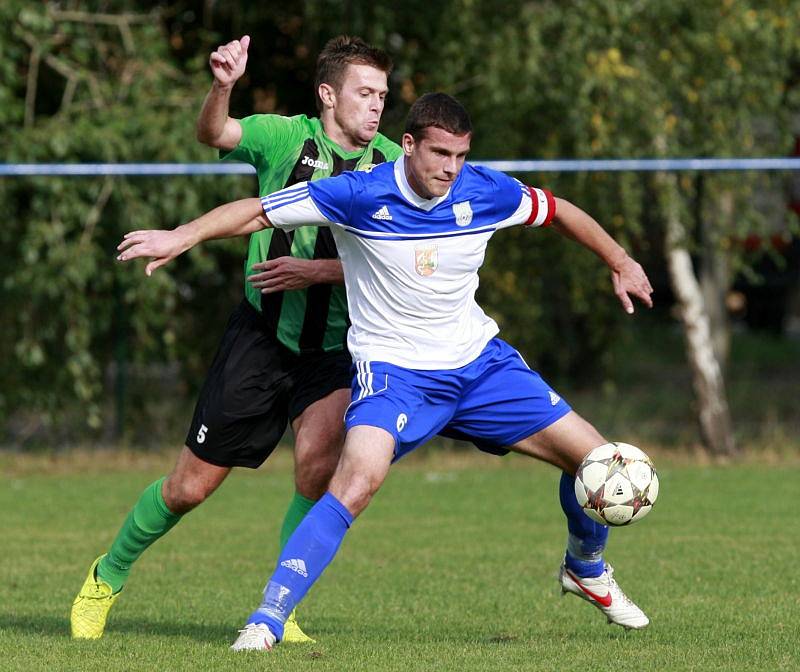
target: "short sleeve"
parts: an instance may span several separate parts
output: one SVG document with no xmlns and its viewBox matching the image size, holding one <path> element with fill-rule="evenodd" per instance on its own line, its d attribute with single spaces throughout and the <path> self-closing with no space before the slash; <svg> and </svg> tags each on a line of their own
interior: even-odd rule
<svg viewBox="0 0 800 672">
<path fill-rule="evenodd" d="M 302 226 L 324 226 L 332 223 L 325 216 L 316 205 L 310 194 L 310 184 L 306 182 L 300 182 L 294 185 L 267 195 L 261 198 L 261 205 L 264 212 L 273 227 L 284 230 L 293 230 Z"/>
<path fill-rule="evenodd" d="M 221 150 L 220 155 L 221 160 L 232 160 L 245 162 L 257 168 L 263 164 L 268 165 L 278 163 L 281 157 L 293 146 L 294 127 L 291 118 L 278 115 L 260 114 L 250 116 L 237 120 L 242 130 L 242 136 L 236 148 L 227 152 Z"/>
<path fill-rule="evenodd" d="M 533 226 L 547 226 L 552 222 L 556 211 L 555 199 L 549 191 L 527 186 L 516 179 L 502 173 L 497 173 L 498 177 L 496 181 L 496 199 L 500 208 L 509 214 L 499 224 L 499 228 L 516 225 Z"/>
<path fill-rule="evenodd" d="M 324 179 L 309 183 L 309 190 L 312 199 L 323 215 L 332 223 L 343 224 L 349 220 L 355 196 L 358 192 L 363 173 L 355 172 L 347 172 L 338 176 Z"/>
<path fill-rule="evenodd" d="M 355 182 L 350 172 L 337 177 L 324 179 L 313 182 L 301 182 L 261 198 L 262 208 L 273 226 L 285 230 L 292 230 L 302 226 L 323 226 L 333 224 L 341 224 L 347 221 L 352 205 Z"/>
</svg>

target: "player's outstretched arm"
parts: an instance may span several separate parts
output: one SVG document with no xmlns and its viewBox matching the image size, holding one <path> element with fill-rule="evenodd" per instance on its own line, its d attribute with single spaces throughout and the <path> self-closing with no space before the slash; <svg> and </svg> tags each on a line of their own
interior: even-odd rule
<svg viewBox="0 0 800 672">
<path fill-rule="evenodd" d="M 143 230 L 127 233 L 116 249 L 121 253 L 116 257 L 120 261 L 128 261 L 139 258 L 151 258 L 144 270 L 148 276 L 154 271 L 197 244 L 206 240 L 247 235 L 264 228 L 270 228 L 271 224 L 262 209 L 260 198 L 248 198 L 222 205 L 188 223 L 171 230 Z"/>
<path fill-rule="evenodd" d="M 642 267 L 588 214 L 568 201 L 556 197 L 556 214 L 551 226 L 562 234 L 578 242 L 598 255 L 610 268 L 615 293 L 628 314 L 635 312 L 631 296 L 635 297 L 648 307 L 653 305 L 651 296 L 653 289 Z"/>
<path fill-rule="evenodd" d="M 242 132 L 239 122 L 229 116 L 229 107 L 231 91 L 237 80 L 243 75 L 246 67 L 250 37 L 246 35 L 239 40 L 234 40 L 221 46 L 210 55 L 209 63 L 214 79 L 212 86 L 204 101 L 196 126 L 196 134 L 199 141 L 212 147 L 224 150 L 234 150 L 241 140 Z"/>
</svg>

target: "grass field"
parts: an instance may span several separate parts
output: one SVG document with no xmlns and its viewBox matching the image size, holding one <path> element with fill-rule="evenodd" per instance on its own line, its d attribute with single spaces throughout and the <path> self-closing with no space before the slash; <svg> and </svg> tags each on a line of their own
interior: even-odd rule
<svg viewBox="0 0 800 672">
<path fill-rule="evenodd" d="M 798 464 L 697 467 L 665 461 L 660 467 L 662 490 L 656 510 L 639 525 L 613 531 L 609 554 L 621 584 L 652 617 L 649 630 L 629 633 L 609 626 L 591 606 L 571 596 L 560 599 L 555 578 L 565 540 L 553 469 L 519 458 L 496 459 L 421 453 L 395 467 L 383 491 L 348 536 L 338 557 L 301 608 L 301 624 L 319 640 L 316 645 L 282 646 L 270 654 L 233 654 L 227 648 L 255 603 L 276 558 L 278 526 L 291 489 L 290 465 L 285 453 L 259 472 L 236 472 L 216 495 L 145 553 L 111 615 L 105 638 L 94 643 L 69 640 L 68 609 L 93 557 L 105 549 L 137 494 L 169 465 L 159 457 L 101 467 L 102 457 L 61 458 L 52 465 L 42 458 L 0 462 L 3 551 L 0 555 L 0 669 L 5 670 L 457 670 L 796 670 L 800 668 L 800 582 L 796 568 L 800 547 L 797 520 Z"/>
</svg>

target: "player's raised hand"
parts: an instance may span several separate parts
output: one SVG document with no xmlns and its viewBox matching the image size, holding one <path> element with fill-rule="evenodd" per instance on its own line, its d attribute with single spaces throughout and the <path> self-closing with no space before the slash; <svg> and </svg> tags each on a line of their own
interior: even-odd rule
<svg viewBox="0 0 800 672">
<path fill-rule="evenodd" d="M 313 260 L 295 258 L 290 255 L 254 264 L 252 269 L 260 272 L 247 277 L 247 281 L 264 294 L 268 293 L 305 288 L 318 282 L 314 272 L 315 266 Z"/>
<path fill-rule="evenodd" d="M 232 86 L 242 75 L 245 71 L 248 57 L 248 49 L 250 41 L 250 37 L 246 35 L 239 40 L 234 40 L 217 48 L 208 58 L 212 73 L 219 84 L 225 86 Z"/>
<path fill-rule="evenodd" d="M 150 276 L 153 271 L 167 263 L 185 251 L 190 247 L 182 233 L 176 230 L 143 230 L 126 233 L 117 249 L 120 253 L 117 257 L 117 261 L 129 261 L 133 259 L 146 257 L 152 259 L 145 268 L 146 275 Z"/>
<path fill-rule="evenodd" d="M 653 289 L 646 274 L 640 264 L 626 254 L 620 264 L 612 269 L 612 280 L 615 292 L 627 314 L 635 312 L 631 296 L 635 297 L 650 309 L 653 305 L 652 296 Z"/>
</svg>

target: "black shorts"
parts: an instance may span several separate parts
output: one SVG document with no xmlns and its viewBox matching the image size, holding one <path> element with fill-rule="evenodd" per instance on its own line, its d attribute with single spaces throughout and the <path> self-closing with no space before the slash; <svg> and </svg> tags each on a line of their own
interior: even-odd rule
<svg viewBox="0 0 800 672">
<path fill-rule="evenodd" d="M 299 415 L 310 405 L 339 389 L 351 389 L 351 359 L 347 351 L 302 355 L 297 355 L 281 344 L 264 329 L 261 315 L 245 300 L 232 314 L 198 400 L 186 444 L 197 457 L 212 464 L 227 467 L 239 466 L 256 468 L 262 464 L 275 448 L 285 431 L 288 423 Z"/>
</svg>

